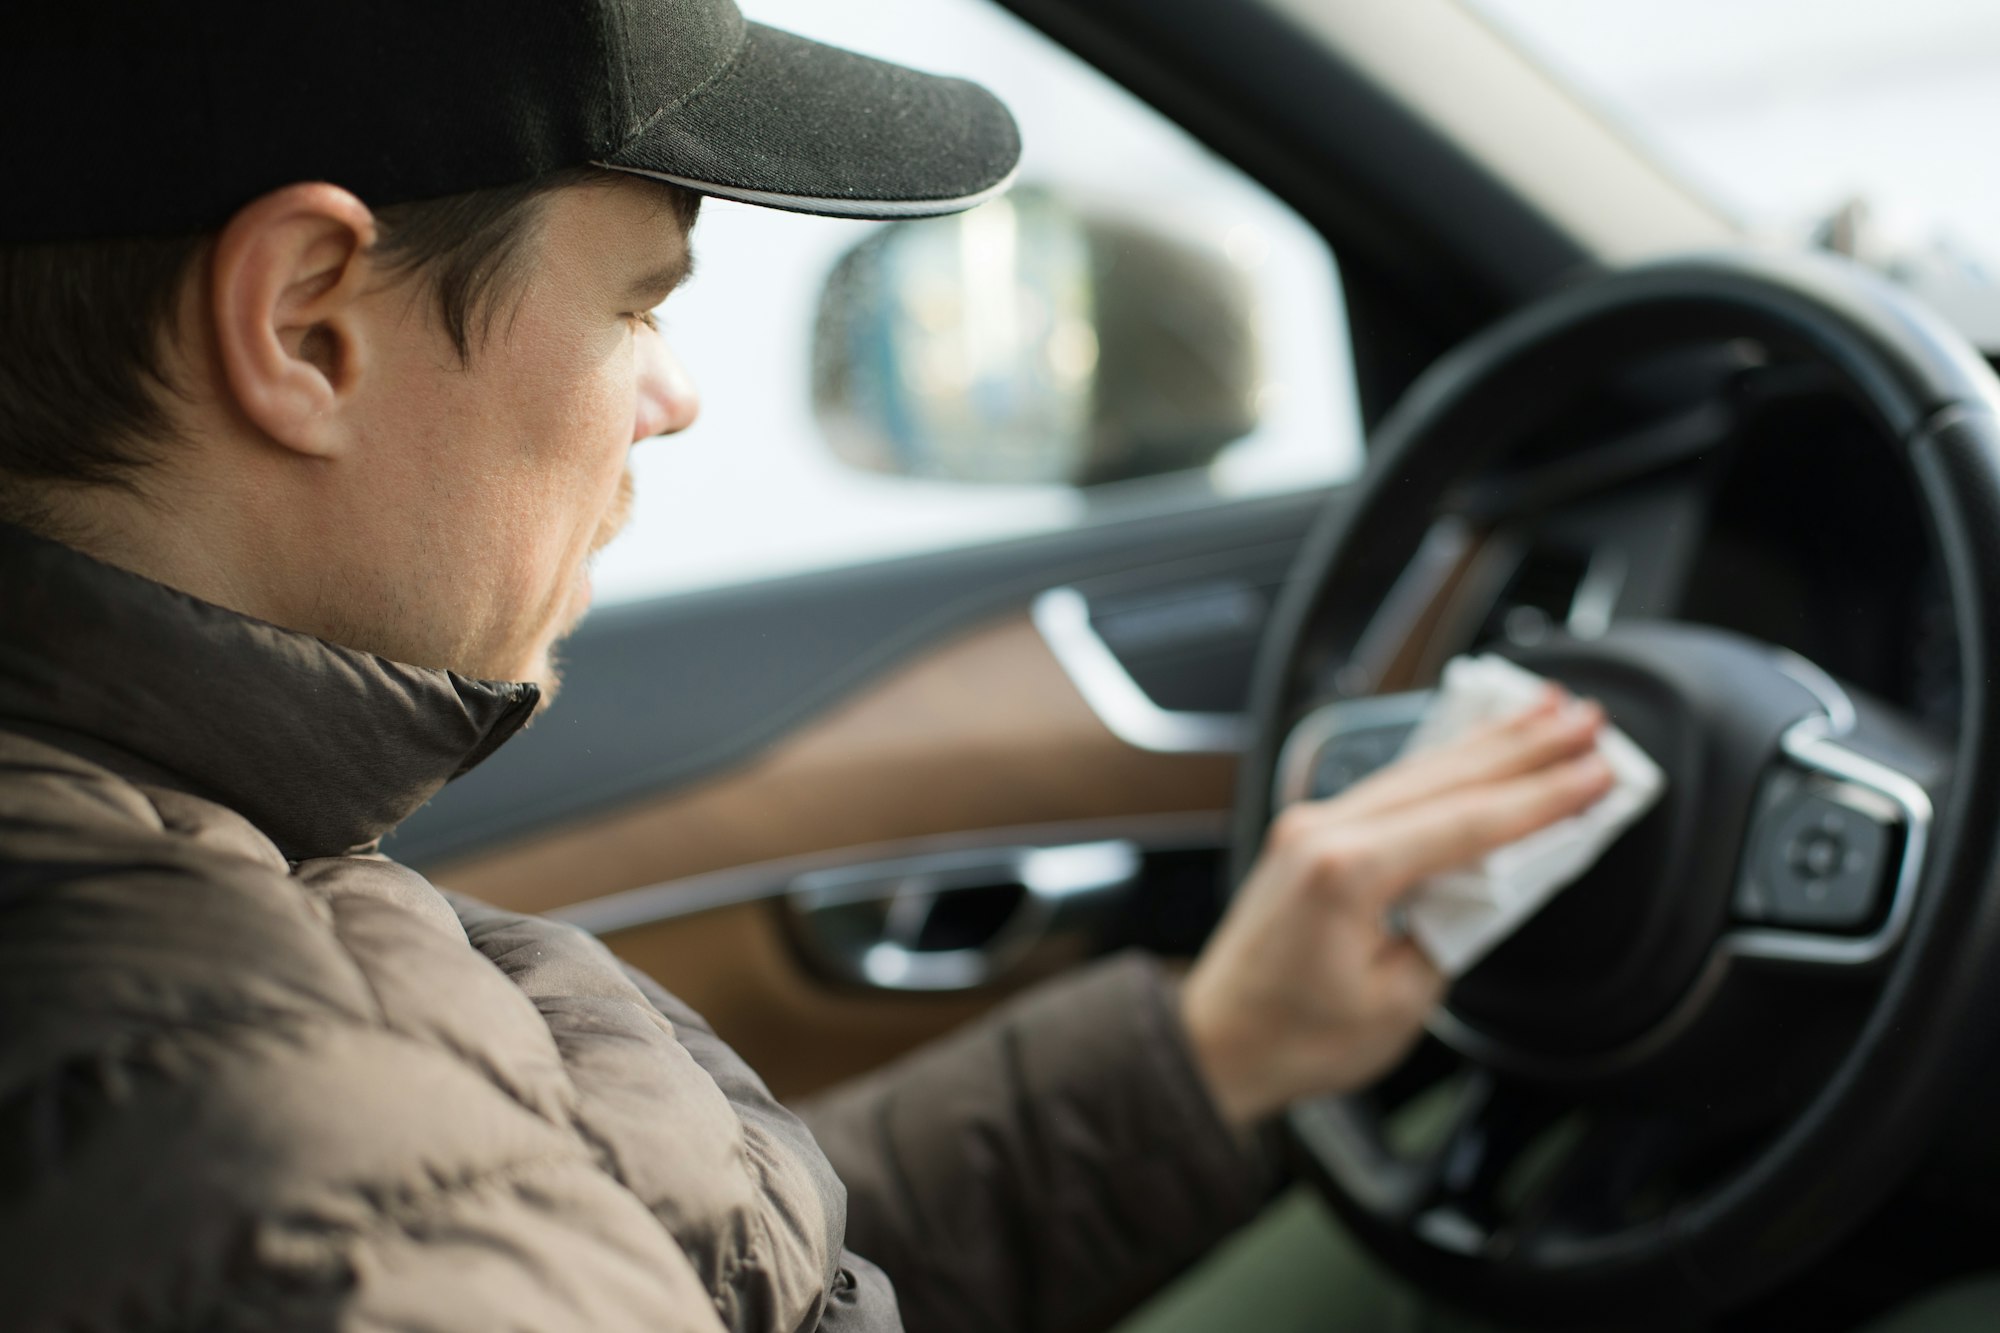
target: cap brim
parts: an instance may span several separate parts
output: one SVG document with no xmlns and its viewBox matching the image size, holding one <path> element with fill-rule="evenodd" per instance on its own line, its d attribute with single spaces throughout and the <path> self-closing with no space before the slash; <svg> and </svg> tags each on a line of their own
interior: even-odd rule
<svg viewBox="0 0 2000 1333">
<path fill-rule="evenodd" d="M 1001 194 L 1011 184 L 1021 148 L 1018 131 L 1006 107 L 986 89 L 963 80 L 924 74 L 752 23 L 734 59 L 685 101 L 662 112 L 628 144 L 598 164 L 662 180 L 704 194 L 787 210 L 848 218 L 920 217 L 962 211 Z"/>
</svg>

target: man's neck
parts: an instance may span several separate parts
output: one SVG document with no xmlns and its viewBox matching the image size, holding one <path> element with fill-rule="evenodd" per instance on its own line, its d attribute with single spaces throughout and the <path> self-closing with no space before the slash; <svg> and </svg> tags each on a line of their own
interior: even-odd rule
<svg viewBox="0 0 2000 1333">
<path fill-rule="evenodd" d="M 34 533 L 73 547 L 98 560 L 244 614 L 284 624 L 268 597 L 243 573 L 244 561 L 233 551 L 235 521 L 218 522 L 197 491 L 156 464 L 143 475 L 108 484 L 41 487 L 7 508 L 6 518 Z"/>
</svg>

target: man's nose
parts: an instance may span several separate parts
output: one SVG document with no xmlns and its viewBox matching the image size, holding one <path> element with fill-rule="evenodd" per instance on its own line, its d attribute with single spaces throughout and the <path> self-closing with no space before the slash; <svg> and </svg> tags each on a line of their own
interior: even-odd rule
<svg viewBox="0 0 2000 1333">
<path fill-rule="evenodd" d="M 670 435 L 687 429 L 699 414 L 699 396 L 692 379 L 658 333 L 645 329 L 637 339 L 637 405 L 635 417 L 634 443 L 658 435 Z"/>
</svg>

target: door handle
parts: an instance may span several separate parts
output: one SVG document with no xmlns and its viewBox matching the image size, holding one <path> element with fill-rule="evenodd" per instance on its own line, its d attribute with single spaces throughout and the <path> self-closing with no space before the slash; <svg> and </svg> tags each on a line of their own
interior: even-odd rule
<svg viewBox="0 0 2000 1333">
<path fill-rule="evenodd" d="M 817 969 L 845 983 L 893 991 L 942 992 L 974 989 L 1000 981 L 1044 941 L 1105 911 L 1135 885 L 1143 862 L 1139 846 L 1123 839 L 1054 846 L 1017 846 L 903 859 L 808 873 L 794 880 L 783 895 L 792 936 Z"/>
</svg>

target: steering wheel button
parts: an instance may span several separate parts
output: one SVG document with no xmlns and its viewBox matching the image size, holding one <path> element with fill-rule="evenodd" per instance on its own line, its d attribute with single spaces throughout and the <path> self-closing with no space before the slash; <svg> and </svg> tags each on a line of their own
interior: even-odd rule
<svg viewBox="0 0 2000 1333">
<path fill-rule="evenodd" d="M 1326 799 L 1339 794 L 1386 765 L 1396 757 L 1410 729 L 1407 725 L 1373 727 L 1335 737 L 1325 747 L 1315 768 L 1310 794 L 1313 799 Z"/>
<path fill-rule="evenodd" d="M 1844 930 L 1866 925 L 1879 908 L 1897 839 L 1897 820 L 1868 794 L 1841 783 L 1816 781 L 1788 771 L 1772 775 L 1752 831 L 1744 875 L 1735 900 L 1739 914 L 1768 924 L 1799 929 Z"/>
<path fill-rule="evenodd" d="M 1808 881 L 1822 881 L 1837 874 L 1849 860 L 1848 848 L 1838 832 L 1822 828 L 1804 832 L 1794 841 L 1789 849 L 1791 868 L 1796 874 Z"/>
</svg>

